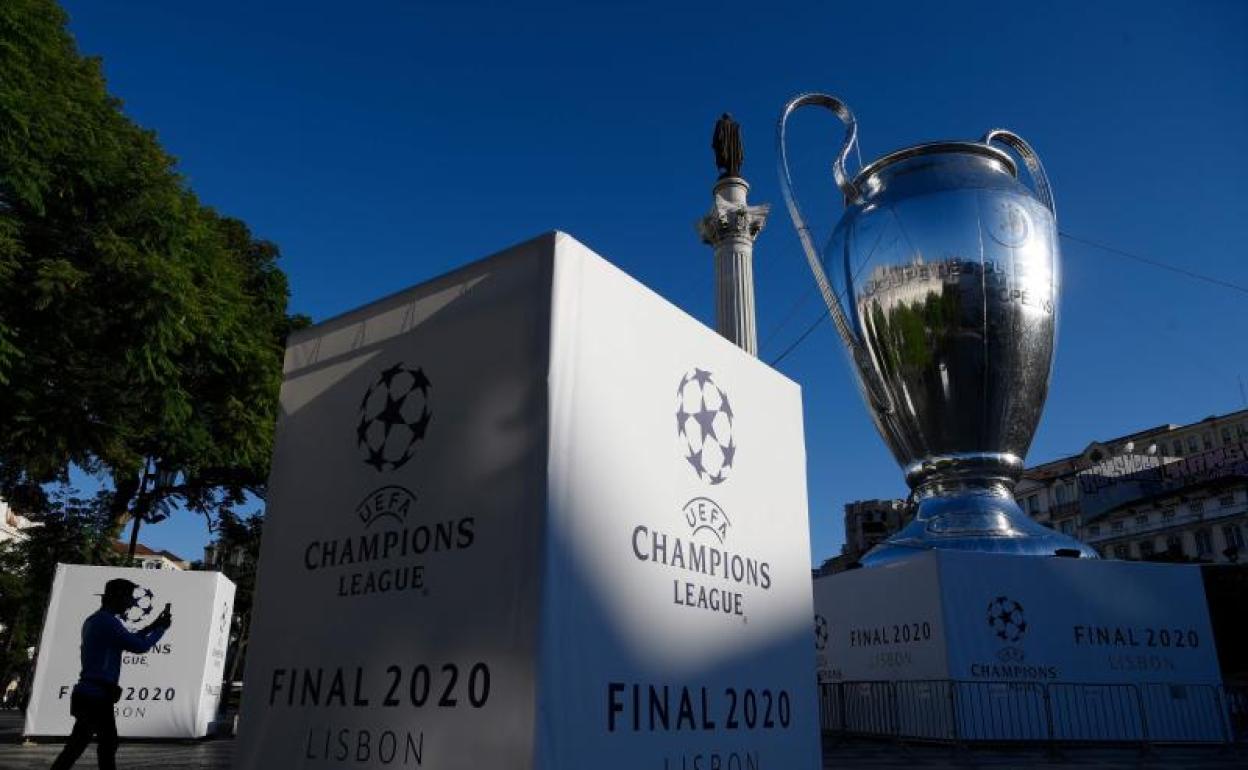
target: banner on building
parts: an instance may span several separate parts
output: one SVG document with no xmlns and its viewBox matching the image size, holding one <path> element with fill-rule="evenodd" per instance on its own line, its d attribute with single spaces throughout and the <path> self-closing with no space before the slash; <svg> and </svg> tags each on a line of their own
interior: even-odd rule
<svg viewBox="0 0 1248 770">
<path fill-rule="evenodd" d="M 167 604 L 171 604 L 173 623 L 155 647 L 146 654 L 123 654 L 120 681 L 122 695 L 115 707 L 117 730 L 122 737 L 167 738 L 193 738 L 206 736 L 217 711 L 232 618 L 235 585 L 219 573 L 86 566 L 61 564 L 57 568 L 38 652 L 30 703 L 26 712 L 25 734 L 31 736 L 68 736 L 75 722 L 70 713 L 70 695 L 79 675 L 82 622 L 99 609 L 104 586 L 111 579 L 124 578 L 137 584 L 135 605 L 120 620 L 132 631 L 149 625 Z"/>
<path fill-rule="evenodd" d="M 1095 517 L 1114 509 L 1160 495 L 1174 493 L 1183 489 L 1230 477 L 1248 478 L 1248 442 L 1237 442 L 1180 457 L 1130 453 L 1113 456 L 1078 472 L 1077 476 L 1080 486 L 1080 504 L 1085 517 Z"/>
<path fill-rule="evenodd" d="M 554 233 L 294 335 L 287 352 L 236 767 L 609 768 L 818 767 L 818 741 L 810 639 L 811 596 L 800 394 L 798 387 L 661 299 L 566 235 Z"/>
</svg>

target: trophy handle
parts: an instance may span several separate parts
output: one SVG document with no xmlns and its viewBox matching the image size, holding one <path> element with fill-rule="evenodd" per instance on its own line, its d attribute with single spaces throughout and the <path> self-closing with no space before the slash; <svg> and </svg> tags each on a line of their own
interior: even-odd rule
<svg viewBox="0 0 1248 770">
<path fill-rule="evenodd" d="M 857 129 L 856 120 L 849 108 L 835 96 L 819 93 L 807 93 L 796 96 L 785 105 L 779 119 L 777 129 L 778 169 L 783 196 L 809 265 L 838 334 L 848 349 L 863 379 L 873 407 L 883 413 L 892 413 L 894 408 L 867 350 L 854 334 L 839 300 L 831 287 L 823 267 L 810 230 L 798 204 L 787 160 L 786 127 L 789 116 L 799 108 L 812 105 L 826 108 L 835 114 L 846 125 L 846 136 L 832 168 L 835 181 L 844 196 L 847 206 L 860 201 L 861 195 L 846 172 L 845 165 L 849 153 L 857 141 Z"/>
<path fill-rule="evenodd" d="M 1037 197 L 1050 211 L 1056 222 L 1056 208 L 1051 186 L 1038 156 L 1031 146 L 1020 136 L 1008 130 L 1002 129 L 991 129 L 984 136 L 982 140 L 983 144 L 990 144 L 994 141 L 998 140 L 1014 149 L 1022 158 L 1033 180 Z"/>
</svg>

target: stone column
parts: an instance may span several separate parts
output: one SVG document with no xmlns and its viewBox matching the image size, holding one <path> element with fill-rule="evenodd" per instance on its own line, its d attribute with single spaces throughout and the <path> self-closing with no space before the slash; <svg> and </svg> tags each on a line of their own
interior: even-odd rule
<svg viewBox="0 0 1248 770">
<path fill-rule="evenodd" d="M 713 247 L 715 263 L 716 329 L 720 334 L 752 355 L 757 356 L 757 338 L 752 260 L 754 241 L 766 222 L 770 205 L 750 206 L 747 201 L 748 183 L 738 176 L 722 176 L 713 188 L 712 210 L 697 223 L 702 241 Z"/>
</svg>

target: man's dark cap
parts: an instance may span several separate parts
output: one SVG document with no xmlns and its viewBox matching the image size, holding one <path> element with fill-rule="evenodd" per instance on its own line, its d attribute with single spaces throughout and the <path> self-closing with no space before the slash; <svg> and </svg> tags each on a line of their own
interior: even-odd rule
<svg viewBox="0 0 1248 770">
<path fill-rule="evenodd" d="M 123 578 L 115 578 L 106 582 L 103 596 L 108 597 L 133 598 L 134 591 L 139 585 Z"/>
</svg>

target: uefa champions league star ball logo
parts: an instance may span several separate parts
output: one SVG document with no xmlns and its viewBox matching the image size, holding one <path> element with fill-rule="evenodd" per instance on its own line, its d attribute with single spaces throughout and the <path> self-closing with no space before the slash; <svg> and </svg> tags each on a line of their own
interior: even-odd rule
<svg viewBox="0 0 1248 770">
<path fill-rule="evenodd" d="M 418 445 L 425 437 L 431 418 L 429 399 L 430 382 L 421 368 L 409 368 L 399 362 L 380 373 L 377 379 L 367 388 L 359 408 L 359 419 L 356 430 L 357 445 L 363 453 L 365 463 L 379 471 L 399 469 L 412 458 Z"/>
<path fill-rule="evenodd" d="M 733 433 L 733 413 L 726 394 L 714 381 L 710 372 L 695 368 L 683 376 L 678 387 L 676 415 L 678 435 L 683 455 L 700 479 L 716 486 L 726 480 L 732 467 L 737 447 Z"/>
<path fill-rule="evenodd" d="M 1023 607 L 1019 602 L 1004 596 L 998 596 L 991 601 L 987 608 L 987 620 L 988 624 L 999 638 L 1008 643 L 1019 642 L 1025 634 L 1028 627 L 1024 614 Z"/>
<path fill-rule="evenodd" d="M 829 630 L 826 618 L 819 614 L 814 615 L 815 625 L 815 644 L 816 650 L 821 651 L 825 649 L 827 645 L 829 636 Z"/>
<path fill-rule="evenodd" d="M 156 602 L 153 592 L 145 587 L 136 585 L 133 594 L 133 603 L 121 616 L 123 623 L 132 629 L 142 626 L 153 613 Z"/>
</svg>

